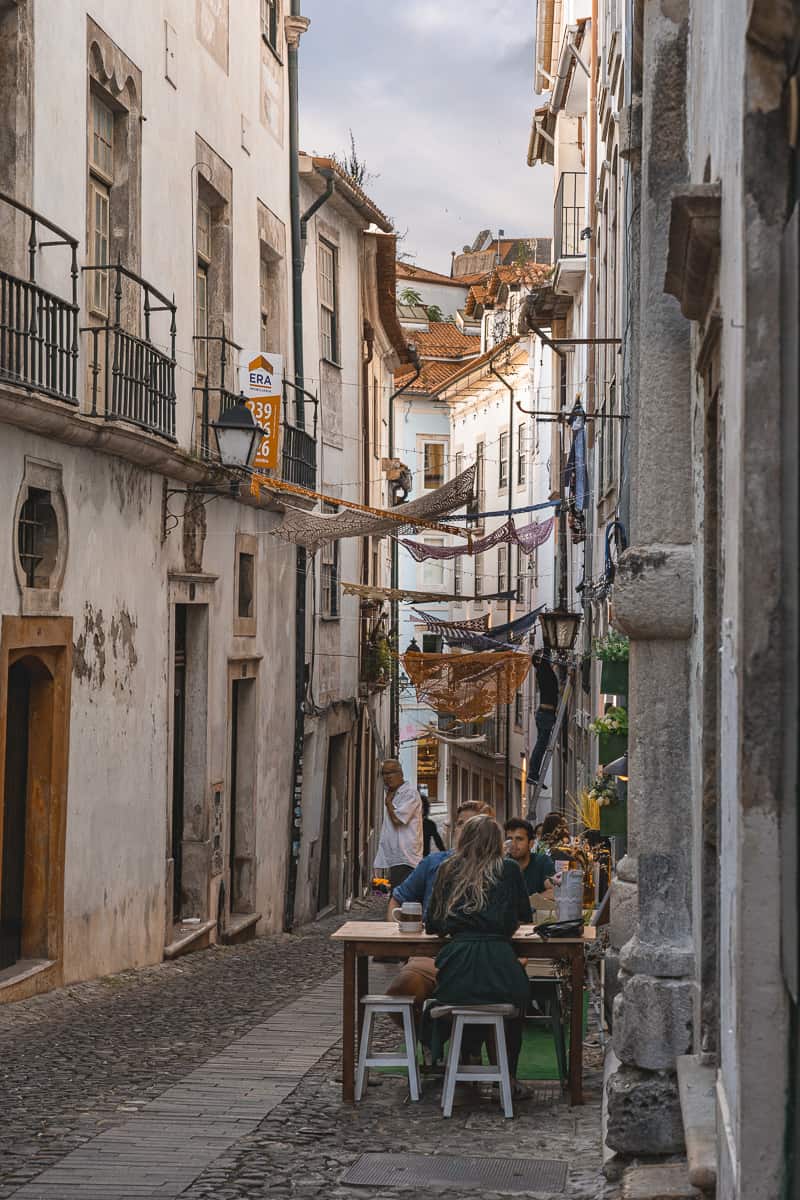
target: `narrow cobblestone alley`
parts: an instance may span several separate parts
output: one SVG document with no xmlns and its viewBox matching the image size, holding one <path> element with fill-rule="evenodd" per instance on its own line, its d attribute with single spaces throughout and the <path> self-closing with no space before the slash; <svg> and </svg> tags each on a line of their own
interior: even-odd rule
<svg viewBox="0 0 800 1200">
<path fill-rule="evenodd" d="M 330 918 L 289 937 L 261 939 L 239 947 L 215 948 L 177 961 L 82 984 L 0 1009 L 0 1043 L 3 1121 L 0 1136 L 0 1198 L 126 1200 L 135 1196 L 187 1197 L 191 1200 L 242 1200 L 253 1197 L 367 1196 L 372 1189 L 343 1186 L 342 1177 L 362 1153 L 403 1150 L 423 1154 L 503 1156 L 561 1160 L 570 1163 L 566 1191 L 528 1195 L 611 1200 L 615 1193 L 600 1175 L 600 1056 L 591 1032 L 586 1053 L 586 1105 L 573 1111 L 547 1084 L 517 1108 L 517 1119 L 506 1123 L 488 1097 L 455 1111 L 451 1121 L 440 1118 L 438 1081 L 427 1082 L 420 1105 L 406 1104 L 402 1079 L 382 1076 L 358 1108 L 343 1107 L 340 1100 L 340 950 L 327 939 L 342 918 Z M 454 1200 L 461 1191 L 439 1189 L 428 1192 Z M 385 1196 L 404 1193 L 382 1187 Z"/>
</svg>

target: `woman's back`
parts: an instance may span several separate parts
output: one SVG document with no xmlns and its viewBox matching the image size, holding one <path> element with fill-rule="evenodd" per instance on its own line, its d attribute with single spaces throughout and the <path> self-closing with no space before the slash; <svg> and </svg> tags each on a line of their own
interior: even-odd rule
<svg viewBox="0 0 800 1200">
<path fill-rule="evenodd" d="M 428 932 L 455 937 L 461 934 L 479 934 L 511 937 L 520 924 L 532 920 L 530 904 L 521 872 L 515 862 L 504 859 L 499 877 L 488 886 L 485 903 L 479 911 L 463 911 L 469 906 L 464 898 L 458 900 L 449 912 L 449 902 L 455 886 L 455 870 L 449 865 L 456 861 L 451 859 L 439 869 L 426 925 Z"/>
</svg>

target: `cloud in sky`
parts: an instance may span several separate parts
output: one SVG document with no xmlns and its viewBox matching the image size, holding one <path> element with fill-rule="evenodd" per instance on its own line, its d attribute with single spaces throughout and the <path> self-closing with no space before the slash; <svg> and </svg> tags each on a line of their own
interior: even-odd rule
<svg viewBox="0 0 800 1200">
<path fill-rule="evenodd" d="M 483 228 L 504 228 L 508 235 L 549 235 L 552 231 L 552 177 L 549 167 L 528 168 L 526 156 L 532 109 L 538 102 L 532 91 L 533 61 L 533 9 L 528 0 L 304 0 L 303 11 L 312 21 L 300 49 L 301 148 L 313 153 L 345 152 L 352 128 L 359 154 L 375 177 L 367 189 L 376 203 L 392 217 L 399 231 L 409 230 L 403 246 L 419 265 L 447 272 L 451 250 L 459 251 Z"/>
</svg>

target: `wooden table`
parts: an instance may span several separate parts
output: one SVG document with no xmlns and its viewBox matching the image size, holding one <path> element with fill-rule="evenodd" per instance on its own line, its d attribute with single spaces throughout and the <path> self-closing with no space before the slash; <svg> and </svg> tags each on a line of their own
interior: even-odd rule
<svg viewBox="0 0 800 1200">
<path fill-rule="evenodd" d="M 342 941 L 344 950 L 342 1023 L 343 1039 L 342 1062 L 342 1098 L 345 1103 L 354 1103 L 356 1047 L 360 999 L 369 992 L 368 976 L 369 956 L 426 957 L 435 958 L 448 939 L 425 934 L 404 934 L 396 922 L 349 921 L 332 934 L 332 940 Z M 568 1081 L 571 1105 L 582 1105 L 583 1034 L 584 945 L 595 938 L 595 928 L 585 927 L 583 937 L 545 940 L 533 933 L 533 926 L 521 926 L 511 941 L 519 957 L 540 959 L 569 958 L 572 992 Z"/>
</svg>

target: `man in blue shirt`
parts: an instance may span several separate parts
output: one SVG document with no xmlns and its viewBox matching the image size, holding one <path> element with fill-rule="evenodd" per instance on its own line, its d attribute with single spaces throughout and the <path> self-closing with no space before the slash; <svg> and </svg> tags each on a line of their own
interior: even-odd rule
<svg viewBox="0 0 800 1200">
<path fill-rule="evenodd" d="M 423 921 L 426 916 L 434 884 L 439 867 L 453 853 L 452 849 L 433 853 L 422 859 L 417 866 L 400 885 L 394 888 L 388 904 L 387 919 L 393 920 L 393 911 L 405 902 L 420 902 L 423 907 Z M 415 1017 L 419 1017 L 425 1000 L 434 995 L 437 975 L 434 958 L 420 957 L 409 958 L 386 991 L 390 995 L 415 996 Z M 475 816 L 484 814 L 494 816 L 494 811 L 477 801 L 463 803 L 457 810 L 453 833 L 453 844 L 457 845 L 460 833 L 467 821 Z"/>
</svg>

